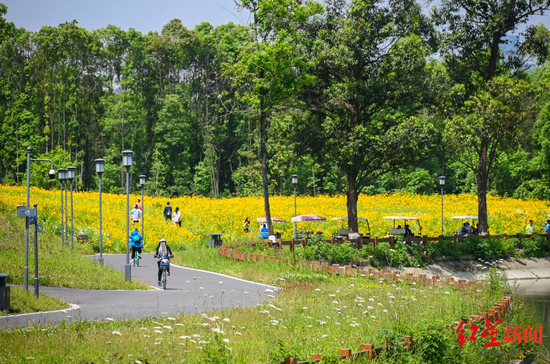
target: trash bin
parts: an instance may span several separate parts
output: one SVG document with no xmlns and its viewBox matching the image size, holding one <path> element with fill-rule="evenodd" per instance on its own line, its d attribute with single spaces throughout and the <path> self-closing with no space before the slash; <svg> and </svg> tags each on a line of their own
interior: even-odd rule
<svg viewBox="0 0 550 364">
<path fill-rule="evenodd" d="M 208 235 L 210 236 L 209 240 L 209 246 L 210 248 L 214 248 L 222 245 L 222 240 L 221 238 L 222 234 L 217 233 L 213 233 Z"/>
<path fill-rule="evenodd" d="M 6 284 L 7 277 L 9 277 L 9 274 L 4 273 L 0 273 L 0 310 L 5 310 L 9 308 L 11 304 L 10 299 L 10 287 L 7 287 Z"/>
</svg>

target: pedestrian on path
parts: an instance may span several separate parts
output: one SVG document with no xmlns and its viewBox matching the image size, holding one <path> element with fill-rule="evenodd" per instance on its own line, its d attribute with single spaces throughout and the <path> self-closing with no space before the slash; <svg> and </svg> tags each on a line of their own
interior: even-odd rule
<svg viewBox="0 0 550 364">
<path fill-rule="evenodd" d="M 167 221 L 170 221 L 172 218 L 172 207 L 170 206 L 170 202 L 168 201 L 164 209 L 164 216 Z"/>
<path fill-rule="evenodd" d="M 174 212 L 172 222 L 173 220 L 174 226 L 182 227 L 181 226 L 181 213 L 178 206 L 175 210 Z"/>
<path fill-rule="evenodd" d="M 130 210 L 129 214 L 131 215 L 134 223 L 138 223 L 140 222 L 140 218 L 142 214 L 142 210 L 138 208 L 138 207 L 137 203 L 132 210 Z"/>
<path fill-rule="evenodd" d="M 529 224 L 526 227 L 526 234 L 528 235 L 532 235 L 536 234 L 536 229 L 533 223 L 533 220 L 529 220 Z"/>
<path fill-rule="evenodd" d="M 143 210 L 140 199 L 137 199 L 136 204 L 135 204 L 139 210 L 143 211 Z"/>
</svg>

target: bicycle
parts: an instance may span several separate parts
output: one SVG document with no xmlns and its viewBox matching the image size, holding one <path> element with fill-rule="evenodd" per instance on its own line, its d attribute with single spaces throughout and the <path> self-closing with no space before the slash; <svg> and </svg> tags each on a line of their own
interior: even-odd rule
<svg viewBox="0 0 550 364">
<path fill-rule="evenodd" d="M 168 257 L 167 256 L 163 256 L 160 260 L 160 266 L 162 270 L 161 282 L 162 282 L 163 289 L 166 290 L 167 282 L 168 271 L 170 266 L 170 261 Z"/>
<path fill-rule="evenodd" d="M 135 256 L 132 263 L 134 267 L 135 266 L 139 267 L 139 264 L 140 256 L 138 251 L 136 251 L 135 254 Z"/>
</svg>

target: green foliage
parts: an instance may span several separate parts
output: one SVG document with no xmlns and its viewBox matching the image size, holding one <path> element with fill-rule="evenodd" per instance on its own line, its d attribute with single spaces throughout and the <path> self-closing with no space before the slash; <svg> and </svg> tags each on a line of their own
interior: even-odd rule
<svg viewBox="0 0 550 364">
<path fill-rule="evenodd" d="M 431 363 L 441 363 L 444 356 L 446 356 L 450 345 L 451 337 L 447 334 L 446 325 L 447 323 L 439 319 L 429 322 L 423 323 L 415 334 L 414 337 L 416 341 L 416 346 L 415 350 L 422 356 L 422 362 Z"/>
</svg>

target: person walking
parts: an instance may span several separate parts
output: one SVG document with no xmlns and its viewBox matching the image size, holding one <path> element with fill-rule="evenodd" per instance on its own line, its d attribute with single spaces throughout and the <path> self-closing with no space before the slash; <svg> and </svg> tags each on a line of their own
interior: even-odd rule
<svg viewBox="0 0 550 364">
<path fill-rule="evenodd" d="M 166 220 L 169 221 L 172 219 L 172 207 L 170 206 L 170 202 L 168 201 L 164 209 L 164 211 L 163 213 Z"/>
<path fill-rule="evenodd" d="M 545 229 L 545 233 L 548 233 L 546 234 L 550 233 L 550 220 L 549 218 L 546 222 Z"/>
<path fill-rule="evenodd" d="M 173 220 L 174 226 L 182 227 L 181 226 L 181 213 L 178 206 L 175 210 L 174 212 L 172 222 Z"/>
<path fill-rule="evenodd" d="M 137 199 L 136 204 L 134 204 L 138 207 L 136 208 L 139 208 L 142 212 L 143 210 L 140 199 Z"/>
<path fill-rule="evenodd" d="M 260 237 L 263 239 L 267 239 L 269 235 L 269 231 L 266 225 L 267 224 L 263 224 L 260 230 Z"/>
<path fill-rule="evenodd" d="M 250 218 L 248 217 L 247 216 L 244 222 L 244 232 L 246 233 L 250 232 Z"/>
<path fill-rule="evenodd" d="M 132 217 L 132 219 L 134 223 L 138 223 L 140 222 L 140 218 L 142 214 L 142 210 L 138 208 L 138 207 L 137 203 L 132 210 L 131 209 L 129 213 Z"/>
<path fill-rule="evenodd" d="M 529 220 L 529 224 L 526 227 L 526 234 L 528 235 L 532 235 L 536 234 L 536 229 L 533 223 L 533 220 Z"/>
</svg>

